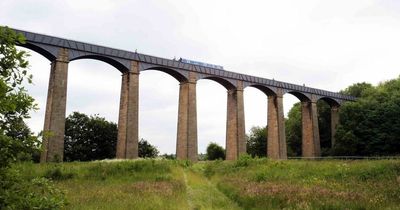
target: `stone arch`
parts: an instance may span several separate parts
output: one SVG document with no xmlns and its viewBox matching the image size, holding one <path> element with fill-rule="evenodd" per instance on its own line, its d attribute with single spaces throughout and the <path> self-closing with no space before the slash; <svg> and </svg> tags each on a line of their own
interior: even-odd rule
<svg viewBox="0 0 400 210">
<path fill-rule="evenodd" d="M 141 70 L 143 71 L 152 70 L 160 71 L 170 75 L 180 82 L 183 82 L 188 81 L 187 77 L 181 73 L 173 69 L 162 67 L 150 67 L 145 69 Z"/>
<path fill-rule="evenodd" d="M 266 86 L 260 85 L 250 85 L 246 87 L 252 87 L 259 90 L 265 94 L 267 96 L 274 96 L 278 94 L 273 90 L 270 88 Z"/>
<path fill-rule="evenodd" d="M 220 84 L 226 88 L 227 90 L 231 90 L 236 89 L 236 85 L 235 85 L 231 82 L 225 79 L 218 77 L 205 77 L 201 79 L 206 79 L 214 81 Z"/>
<path fill-rule="evenodd" d="M 117 69 L 121 72 L 128 72 L 129 70 L 128 68 L 121 63 L 111 58 L 106 56 L 96 55 L 86 55 L 82 56 L 76 57 L 70 60 L 71 61 L 73 61 L 83 59 L 92 59 L 101 61 L 106 63 L 109 64 Z"/>
<path fill-rule="evenodd" d="M 302 102 L 311 101 L 311 96 L 309 96 L 303 93 L 295 91 L 288 91 L 290 92 L 286 92 L 294 96 L 300 100 Z"/>
<path fill-rule="evenodd" d="M 18 46 L 23 47 L 29 49 L 36 52 L 37 53 L 43 56 L 49 60 L 51 62 L 55 60 L 56 60 L 56 55 L 51 52 L 50 51 L 43 48 L 38 45 L 37 45 L 30 43 L 26 43 Z"/>
<path fill-rule="evenodd" d="M 336 100 L 332 98 L 328 97 L 322 97 L 317 100 L 322 100 L 326 102 L 328 104 L 329 104 L 330 107 L 340 107 L 340 103 Z"/>
</svg>

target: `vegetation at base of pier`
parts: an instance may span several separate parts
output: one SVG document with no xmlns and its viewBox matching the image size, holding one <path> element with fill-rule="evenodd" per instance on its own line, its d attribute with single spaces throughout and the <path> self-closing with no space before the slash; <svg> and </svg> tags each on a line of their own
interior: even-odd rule
<svg viewBox="0 0 400 210">
<path fill-rule="evenodd" d="M 24 43 L 25 38 L 6 27 L 0 27 L 0 209 L 57 209 L 63 207 L 66 202 L 62 191 L 56 188 L 51 181 L 45 178 L 38 177 L 24 178 L 20 170 L 13 168 L 15 162 L 30 160 L 32 156 L 39 153 L 39 148 L 40 142 L 36 136 L 34 136 L 24 122 L 25 118 L 29 118 L 29 111 L 34 110 L 36 106 L 33 99 L 24 88 L 23 82 L 31 83 L 32 77 L 27 71 L 28 65 L 26 58 L 29 55 L 24 51 L 19 50 L 14 46 L 18 43 Z"/>
<path fill-rule="evenodd" d="M 248 156 L 243 156 L 236 161 L 204 161 L 196 163 L 191 163 L 187 161 L 144 159 L 120 161 L 104 161 L 38 164 L 28 163 L 21 163 L 13 166 L 13 170 L 20 171 L 24 179 L 29 180 L 47 178 L 63 191 L 68 201 L 67 209 L 372 209 L 397 209 L 400 204 L 400 160 L 355 160 L 351 161 L 335 160 L 323 160 L 317 161 L 301 160 L 276 161 L 263 158 L 252 158 Z"/>
</svg>

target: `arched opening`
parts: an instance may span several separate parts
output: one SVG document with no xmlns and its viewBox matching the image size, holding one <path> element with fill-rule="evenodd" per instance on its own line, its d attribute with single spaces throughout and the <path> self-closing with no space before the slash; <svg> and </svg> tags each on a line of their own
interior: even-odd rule
<svg viewBox="0 0 400 210">
<path fill-rule="evenodd" d="M 172 69 L 160 67 L 151 67 L 146 69 L 145 69 L 142 71 L 154 70 L 163 72 L 167 74 L 168 74 L 173 77 L 180 82 L 186 81 L 187 79 L 186 77 L 177 71 Z"/>
<path fill-rule="evenodd" d="M 227 90 L 235 88 L 233 84 L 221 78 L 211 77 L 198 80 L 197 85 L 197 97 L 198 141 L 198 150 L 199 154 L 206 154 L 206 149 L 209 143 L 213 142 L 219 145 L 224 148 L 226 148 L 226 131 L 227 109 Z"/>
<path fill-rule="evenodd" d="M 245 116 L 246 114 L 245 121 L 247 140 L 247 153 L 255 156 L 262 157 L 267 156 L 267 141 L 268 133 L 267 129 L 268 119 L 268 96 L 271 95 L 271 96 L 276 94 L 268 88 L 264 86 L 256 86 L 248 86 L 251 88 L 245 88 L 244 94 L 245 100 L 244 99 Z"/>
<path fill-rule="evenodd" d="M 176 155 L 177 124 L 179 93 L 179 81 L 176 76 L 180 79 L 184 77 L 166 69 L 161 70 L 159 69 L 148 69 L 148 70 L 140 72 L 139 87 L 139 138 L 142 138 L 146 140 L 151 144 L 157 147 L 161 155 L 163 154 Z"/>
<path fill-rule="evenodd" d="M 301 102 L 306 101 L 311 101 L 308 97 L 301 93 L 297 92 L 287 92 L 290 94 L 284 94 L 283 97 L 284 111 L 286 120 L 285 121 L 285 127 L 287 146 L 287 152 L 288 157 L 297 157 L 302 155 L 302 115 Z"/>
<path fill-rule="evenodd" d="M 114 67 L 121 72 L 125 72 L 130 70 L 125 66 L 119 62 L 111 58 L 105 56 L 95 55 L 84 55 L 86 56 L 82 56 L 71 59 L 71 61 L 79 60 L 84 59 L 90 59 L 102 61 Z"/>
<path fill-rule="evenodd" d="M 318 115 L 318 122 L 320 138 L 321 146 L 321 155 L 324 156 L 328 156 L 332 154 L 331 150 L 333 145 L 332 145 L 334 140 L 331 138 L 335 138 L 332 136 L 336 129 L 336 125 L 337 121 L 333 120 L 332 122 L 332 117 L 334 118 L 338 116 L 332 116 L 338 113 L 333 112 L 332 108 L 338 108 L 340 105 L 337 101 L 331 98 L 326 97 L 322 97 L 317 101 Z"/>
<path fill-rule="evenodd" d="M 100 129 L 93 131 L 90 137 L 74 140 L 65 140 L 64 156 L 64 160 L 68 161 L 81 160 L 90 160 L 110 158 L 114 158 L 116 153 L 117 133 L 115 129 L 118 123 L 121 85 L 121 73 L 112 65 L 100 59 L 84 59 L 82 58 L 68 63 L 68 79 L 66 111 L 66 117 L 71 120 L 82 119 L 79 115 L 72 115 L 75 111 L 92 117 L 87 125 L 89 129 L 92 125 L 94 129 Z M 65 133 L 68 137 L 73 132 L 73 128 L 67 120 Z M 104 118 L 104 120 L 112 123 L 114 125 L 107 125 L 99 123 L 100 118 Z M 103 134 L 104 129 L 109 131 Z M 82 143 L 76 141 L 84 141 Z"/>
</svg>

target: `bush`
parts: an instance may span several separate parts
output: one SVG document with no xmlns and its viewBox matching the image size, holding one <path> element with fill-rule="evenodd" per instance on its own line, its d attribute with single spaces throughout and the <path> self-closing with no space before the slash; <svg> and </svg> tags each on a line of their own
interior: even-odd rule
<svg viewBox="0 0 400 210">
<path fill-rule="evenodd" d="M 22 178 L 19 171 L 13 170 L 8 170 L 2 174 L 2 179 L 0 182 L 0 188 L 3 190 L 0 190 L 0 209 L 38 209 L 42 210 L 53 209 L 59 209 L 66 206 L 67 202 L 63 191 L 57 189 L 51 181 L 45 178 L 41 178 L 25 179 Z"/>
<path fill-rule="evenodd" d="M 207 155 L 207 160 L 214 160 L 221 159 L 225 159 L 225 151 L 222 147 L 217 144 L 212 142 L 207 147 L 207 152 L 206 157 Z"/>
<path fill-rule="evenodd" d="M 68 172 L 70 173 L 64 172 L 62 171 L 61 167 L 57 166 L 56 167 L 49 169 L 46 171 L 44 177 L 53 180 L 57 180 L 57 181 L 70 179 L 74 177 L 75 174 Z"/>
<path fill-rule="evenodd" d="M 252 155 L 247 154 L 243 154 L 241 155 L 240 155 L 238 159 L 236 161 L 234 165 L 236 167 L 246 167 L 250 165 L 250 162 L 254 159 L 250 156 Z"/>
</svg>

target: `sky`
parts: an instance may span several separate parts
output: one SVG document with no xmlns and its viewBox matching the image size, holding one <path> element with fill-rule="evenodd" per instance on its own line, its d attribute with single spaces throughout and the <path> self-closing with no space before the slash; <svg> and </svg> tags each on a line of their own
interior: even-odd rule
<svg viewBox="0 0 400 210">
<path fill-rule="evenodd" d="M 333 1 L 313 0 L 296 1 L 252 0 L 245 1 L 229 0 L 84 0 L 0 0 L 0 25 L 91 43 L 172 59 L 180 57 L 224 66 L 226 70 L 318 88 L 337 92 L 357 82 L 368 82 L 375 85 L 382 81 L 398 77 L 400 73 L 400 0 L 337 0 Z M 161 153 L 175 153 L 179 84 L 173 77 L 159 71 L 145 71 L 140 73 L 139 102 L 139 135 L 157 147 Z M 67 115 L 76 110 L 89 115 L 98 114 L 110 121 L 117 122 L 121 82 L 121 73 L 113 67 L 100 61 L 86 59 L 69 62 L 67 101 Z M 197 87 L 198 151 L 204 153 L 207 145 L 213 141 L 225 147 L 226 113 L 226 89 L 218 83 L 208 80 L 198 80 Z M 34 75 L 34 84 L 27 87 L 28 91 L 36 100 L 39 110 L 32 112 L 28 124 L 35 133 L 43 129 L 45 107 L 50 67 L 50 62 L 39 54 L 29 51 L 30 72 Z M 265 126 L 267 122 L 267 97 L 259 90 L 249 87 L 244 90 L 245 120 L 247 133 L 253 126 Z M 298 99 L 289 94 L 284 94 L 284 110 L 286 114 Z"/>
</svg>

